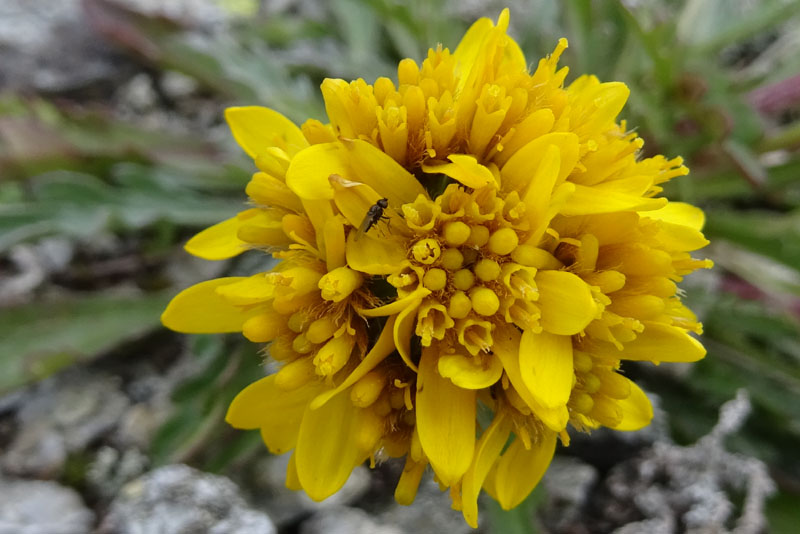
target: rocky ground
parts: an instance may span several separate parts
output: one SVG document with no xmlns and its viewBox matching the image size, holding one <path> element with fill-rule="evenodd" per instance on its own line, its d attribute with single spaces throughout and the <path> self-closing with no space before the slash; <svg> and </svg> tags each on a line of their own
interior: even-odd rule
<svg viewBox="0 0 800 534">
<path fill-rule="evenodd" d="M 261 454 L 242 465 L 234 465 L 222 475 L 204 472 L 186 464 L 154 465 L 149 453 L 156 432 L 173 412 L 172 393 L 199 368 L 180 337 L 158 333 L 139 341 L 144 350 L 131 357 L 110 353 L 90 363 L 72 367 L 41 382 L 0 397 L 0 534 L 166 533 L 350 533 L 417 534 L 427 532 L 467 533 L 471 530 L 432 481 L 423 484 L 416 504 L 406 508 L 393 503 L 391 496 L 401 466 L 387 462 L 371 473 L 365 466 L 355 471 L 342 491 L 322 504 L 283 488 L 286 458 Z M 652 427 L 629 435 L 602 431 L 590 437 L 574 436 L 573 445 L 560 453 L 544 479 L 546 497 L 531 519 L 549 531 L 557 533 L 763 533 L 763 506 L 774 487 L 764 465 L 757 460 L 727 453 L 723 438 L 737 431 L 750 410 L 747 397 L 743 392 L 723 408 L 717 425 L 704 439 L 686 448 L 670 440 L 666 415 L 659 413 Z M 85 24 L 86 14 L 98 1 L 11 0 L 0 6 L 0 90 L 108 105 L 116 116 L 155 129 L 215 131 L 222 104 L 203 95 L 193 80 L 176 73 L 154 73 L 107 44 Z M 68 270 L 81 246 L 56 239 L 15 248 L 2 262 L 14 266 L 16 274 L 0 277 L 0 294 L 4 302 L 23 302 Z M 174 13 L 189 14 L 204 32 L 226 19 L 211 1 L 183 0 L 166 3 Z M 144 10 L 160 8 L 161 2 L 126 0 L 120 3 Z M 489 532 L 485 502 L 480 531 Z M 121 244 L 93 243 L 94 247 L 118 250 Z M 285 2 L 269 2 L 271 9 L 286 9 Z"/>
<path fill-rule="evenodd" d="M 371 473 L 365 466 L 355 471 L 342 491 L 324 503 L 315 503 L 301 493 L 289 491 L 283 485 L 287 458 L 261 454 L 223 475 L 206 473 L 182 463 L 155 467 L 146 454 L 154 432 L 170 411 L 170 393 L 193 366 L 177 343 L 154 357 L 126 363 L 107 357 L 91 365 L 71 369 L 0 400 L 0 533 L 50 534 L 109 533 L 251 533 L 300 532 L 305 534 L 367 532 L 374 533 L 471 532 L 458 513 L 449 508 L 449 498 L 430 480 L 424 484 L 414 506 L 403 507 L 391 502 L 392 484 L 402 466 L 389 462 Z M 592 436 L 575 436 L 573 445 L 558 456 L 544 479 L 546 498 L 532 517 L 550 532 L 567 533 L 763 533 L 763 507 L 774 486 L 762 462 L 726 452 L 723 438 L 737 431 L 749 413 L 748 396 L 743 392 L 723 407 L 718 425 L 698 443 L 685 448 L 672 443 L 667 434 L 666 415 L 660 411 L 652 427 L 635 433 L 598 432 Z M 489 533 L 484 510 L 481 530 Z"/>
</svg>

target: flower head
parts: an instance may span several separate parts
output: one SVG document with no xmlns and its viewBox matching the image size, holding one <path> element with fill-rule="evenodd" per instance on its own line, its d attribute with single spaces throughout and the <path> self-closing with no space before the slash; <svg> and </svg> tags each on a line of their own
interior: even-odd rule
<svg viewBox="0 0 800 534">
<path fill-rule="evenodd" d="M 186 244 L 189 252 L 208 259 L 223 259 L 254 248 L 271 253 L 280 262 L 268 273 L 206 281 L 177 295 L 163 315 L 165 325 L 183 332 L 242 332 L 251 341 L 264 344 L 281 369 L 240 392 L 229 409 L 228 421 L 237 428 L 258 429 L 272 453 L 294 450 L 286 482 L 320 500 L 339 490 L 355 467 L 369 458 L 405 457 L 405 468 L 396 488 L 397 501 L 410 504 L 428 464 L 471 526 L 477 526 L 477 498 L 482 487 L 506 509 L 518 505 L 537 484 L 554 454 L 557 438 L 568 445 L 567 428 L 633 430 L 649 424 L 653 411 L 644 393 L 621 372 L 621 360 L 696 361 L 706 351 L 689 332 L 701 333 L 696 317 L 680 301 L 676 281 L 711 262 L 693 259 L 689 253 L 704 246 L 702 211 L 658 196 L 663 182 L 688 173 L 680 158 L 638 158 L 642 140 L 616 120 L 629 94 L 626 85 L 583 75 L 564 88 L 567 68 L 556 68 L 566 39 L 530 73 L 520 48 L 507 34 L 508 10 L 494 24 L 488 19 L 477 20 L 454 51 L 433 48 L 420 66 L 409 58 L 398 64 L 397 83 L 382 77 L 373 83 L 325 79 L 322 88 L 330 125 L 311 120 L 299 128 L 275 111 L 257 107 L 231 108 L 225 113 L 235 137 L 259 169 L 246 189 L 253 207 L 198 234 Z M 492 420 L 477 420 L 477 404 L 490 408 Z"/>
</svg>

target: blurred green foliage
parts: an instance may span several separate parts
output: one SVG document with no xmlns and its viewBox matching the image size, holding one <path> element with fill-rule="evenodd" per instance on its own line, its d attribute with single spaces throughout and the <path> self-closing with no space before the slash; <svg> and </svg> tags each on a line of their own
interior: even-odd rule
<svg viewBox="0 0 800 534">
<path fill-rule="evenodd" d="M 787 0 L 556 1 L 535 0 L 512 7 L 512 32 L 532 62 L 551 51 L 558 37 L 567 36 L 571 44 L 561 63 L 571 67 L 569 79 L 585 72 L 629 84 L 632 94 L 622 117 L 646 139 L 645 152 L 685 156 L 693 174 L 670 185 L 669 196 L 703 206 L 707 213 L 707 234 L 713 245 L 699 254 L 714 258 L 717 268 L 687 285 L 688 303 L 703 316 L 708 357 L 680 376 L 648 368 L 637 369 L 648 388 L 662 396 L 677 437 L 690 442 L 709 430 L 719 405 L 741 387 L 749 389 L 757 413 L 733 446 L 770 463 L 782 492 L 770 509 L 779 523 L 800 500 L 800 300 L 800 103 L 780 82 L 793 77 L 800 85 L 800 3 Z M 6 262 L 12 248 L 53 235 L 79 245 L 109 235 L 131 239 L 154 268 L 132 280 L 135 291 L 119 294 L 105 283 L 78 289 L 55 282 L 57 298 L 44 289 L 36 300 L 0 309 L 0 393 L 75 362 L 88 360 L 155 328 L 166 293 L 175 292 L 165 275 L 182 241 L 194 231 L 232 215 L 241 205 L 251 165 L 228 141 L 202 132 L 155 129 L 119 116 L 107 103 L 8 94 L 0 96 L 0 261 Z M 324 77 L 365 78 L 394 75 L 396 62 L 403 57 L 422 59 L 428 46 L 441 42 L 452 48 L 475 16 L 497 17 L 501 4 L 453 13 L 447 1 L 339 0 L 317 3 L 315 17 L 301 10 L 234 18 L 228 31 L 199 35 L 182 21 L 145 15 L 101 0 L 86 2 L 87 20 L 114 47 L 150 73 L 179 72 L 196 83 L 203 98 L 219 106 L 258 104 L 273 107 L 298 122 L 325 116 L 317 87 Z M 193 461 L 215 471 L 260 448 L 255 433 L 232 433 L 222 422 L 227 404 L 241 387 L 262 374 L 254 348 L 236 338 L 200 336 L 188 342 L 202 369 L 175 393 L 176 411 L 153 442 L 154 462 Z M 228 271 L 244 268 L 231 261 Z"/>
</svg>

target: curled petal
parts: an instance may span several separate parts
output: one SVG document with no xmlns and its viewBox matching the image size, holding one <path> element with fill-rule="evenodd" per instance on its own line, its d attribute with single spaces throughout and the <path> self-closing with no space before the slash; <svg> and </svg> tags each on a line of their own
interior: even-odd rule
<svg viewBox="0 0 800 534">
<path fill-rule="evenodd" d="M 491 386 L 499 380 L 503 370 L 502 363 L 494 354 L 480 353 L 475 356 L 471 356 L 455 353 L 457 354 L 444 354 L 440 356 L 438 363 L 438 370 L 441 376 L 450 379 L 455 385 L 467 389 L 482 389 Z"/>
<path fill-rule="evenodd" d="M 649 399 L 643 391 L 634 382 L 627 379 L 630 385 L 630 395 L 625 399 L 616 402 L 622 416 L 621 422 L 612 428 L 622 431 L 633 431 L 641 429 L 650 424 L 653 417 L 653 409 Z"/>
<path fill-rule="evenodd" d="M 423 164 L 423 171 L 430 173 L 440 173 L 450 177 L 462 184 L 468 187 L 476 189 L 486 186 L 498 187 L 497 181 L 491 170 L 478 162 L 475 156 L 459 154 L 451 154 L 448 158 L 452 163 L 433 165 Z"/>
</svg>

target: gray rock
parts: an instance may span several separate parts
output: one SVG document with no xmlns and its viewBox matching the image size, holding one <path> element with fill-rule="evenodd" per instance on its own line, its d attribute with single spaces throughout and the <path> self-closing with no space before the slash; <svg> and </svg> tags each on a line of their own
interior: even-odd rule
<svg viewBox="0 0 800 534">
<path fill-rule="evenodd" d="M 599 478 L 597 469 L 575 458 L 556 456 L 547 471 L 543 480 L 547 495 L 547 506 L 543 507 L 546 523 L 554 526 L 556 530 L 565 530 L 565 527 L 577 519 L 590 496 L 590 491 Z"/>
<path fill-rule="evenodd" d="M 0 87 L 19 90 L 31 90 L 53 92 L 81 89 L 101 81 L 108 81 L 114 78 L 124 66 L 98 36 L 93 33 L 83 19 L 83 13 L 80 0 L 5 0 L 0 8 L 0 63 L 3 67 L 0 77 Z M 69 50 L 69 54 L 53 52 Z"/>
<path fill-rule="evenodd" d="M 230 19 L 229 12 L 221 8 L 218 3 L 213 0 L 171 0 L 167 2 L 160 0 L 113 0 L 116 4 L 126 7 L 137 12 L 151 16 L 159 16 L 182 21 L 190 25 L 208 28 L 215 26 L 224 26 Z"/>
<path fill-rule="evenodd" d="M 18 433 L 8 450 L 0 459 L 0 464 L 4 471 L 12 474 L 32 476 L 37 478 L 48 479 L 57 478 L 61 473 L 68 456 L 67 448 L 62 435 L 46 425 L 34 425 L 25 427 L 22 431 Z"/>
<path fill-rule="evenodd" d="M 279 527 L 296 522 L 299 518 L 331 509 L 336 509 L 355 503 L 369 491 L 370 475 L 366 467 L 360 466 L 355 469 L 343 487 L 336 493 L 324 501 L 320 502 L 313 501 L 303 491 L 293 491 L 285 488 L 285 479 L 290 453 L 279 456 L 265 456 L 254 468 L 255 478 L 250 482 L 253 487 L 252 500 L 265 509 Z"/>
<path fill-rule="evenodd" d="M 678 525 L 684 525 L 687 534 L 728 533 L 728 525 L 736 525 L 732 531 L 737 534 L 756 534 L 763 531 L 766 526 L 764 508 L 767 498 L 776 490 L 765 465 L 757 459 L 727 452 L 724 447 L 724 438 L 739 430 L 750 411 L 750 403 L 745 390 L 740 390 L 736 398 L 723 405 L 718 423 L 710 433 L 692 446 L 684 447 L 665 442 L 657 442 L 638 458 L 623 463 L 612 469 L 606 481 L 606 487 L 619 508 L 626 506 L 645 519 L 626 525 L 616 532 L 628 534 L 634 532 L 673 532 Z M 733 504 L 744 490 L 744 504 L 740 508 Z"/>
<path fill-rule="evenodd" d="M 0 478 L 0 534 L 85 534 L 90 531 L 94 520 L 94 514 L 85 506 L 80 497 L 75 491 L 52 482 L 6 479 Z"/>
<path fill-rule="evenodd" d="M 83 450 L 92 442 L 112 430 L 129 405 L 129 401 L 120 388 L 119 378 L 103 373 L 93 373 L 80 369 L 72 369 L 42 382 L 33 388 L 16 414 L 18 433 L 0 462 L 0 466 L 9 473 L 50 479 L 59 475 L 68 454 Z"/>
<path fill-rule="evenodd" d="M 55 237 L 41 239 L 37 244 L 17 244 L 10 249 L 7 259 L 12 264 L 11 273 L 0 276 L 0 301 L 5 306 L 20 304 L 32 299 L 34 291 L 44 283 L 49 276 L 64 269 L 72 258 L 73 252 L 72 244 L 66 239 Z"/>
<path fill-rule="evenodd" d="M 375 520 L 366 512 L 360 509 L 347 507 L 332 507 L 320 511 L 302 523 L 299 530 L 301 534 L 404 534 L 404 530 L 397 526 L 381 524 Z"/>
<path fill-rule="evenodd" d="M 161 81 L 161 88 L 168 97 L 176 100 L 186 98 L 194 94 L 199 89 L 199 85 L 196 80 L 176 71 L 167 71 L 162 74 Z"/>
<path fill-rule="evenodd" d="M 115 496 L 124 485 L 142 474 L 150 461 L 147 457 L 136 449 L 129 449 L 122 452 L 112 447 L 105 446 L 99 449 L 86 472 L 86 485 L 93 495 L 108 501 Z"/>
<path fill-rule="evenodd" d="M 184 465 L 172 465 L 159 468 L 125 485 L 112 503 L 108 513 L 101 523 L 99 532 L 106 534 L 190 534 L 198 533 L 221 534 L 274 534 L 277 530 L 267 515 L 249 507 L 239 493 L 238 487 L 228 478 L 204 473 Z"/>
<path fill-rule="evenodd" d="M 394 503 L 385 511 L 377 515 L 377 519 L 383 524 L 400 525 L 406 534 L 415 534 L 431 532 L 446 532 L 450 534 L 467 534 L 475 531 L 466 523 L 461 512 L 452 509 L 449 493 L 441 491 L 430 475 L 426 473 L 421 483 L 414 503 L 409 506 L 404 506 Z M 486 514 L 482 512 L 479 516 L 479 526 L 484 519 Z"/>
</svg>

